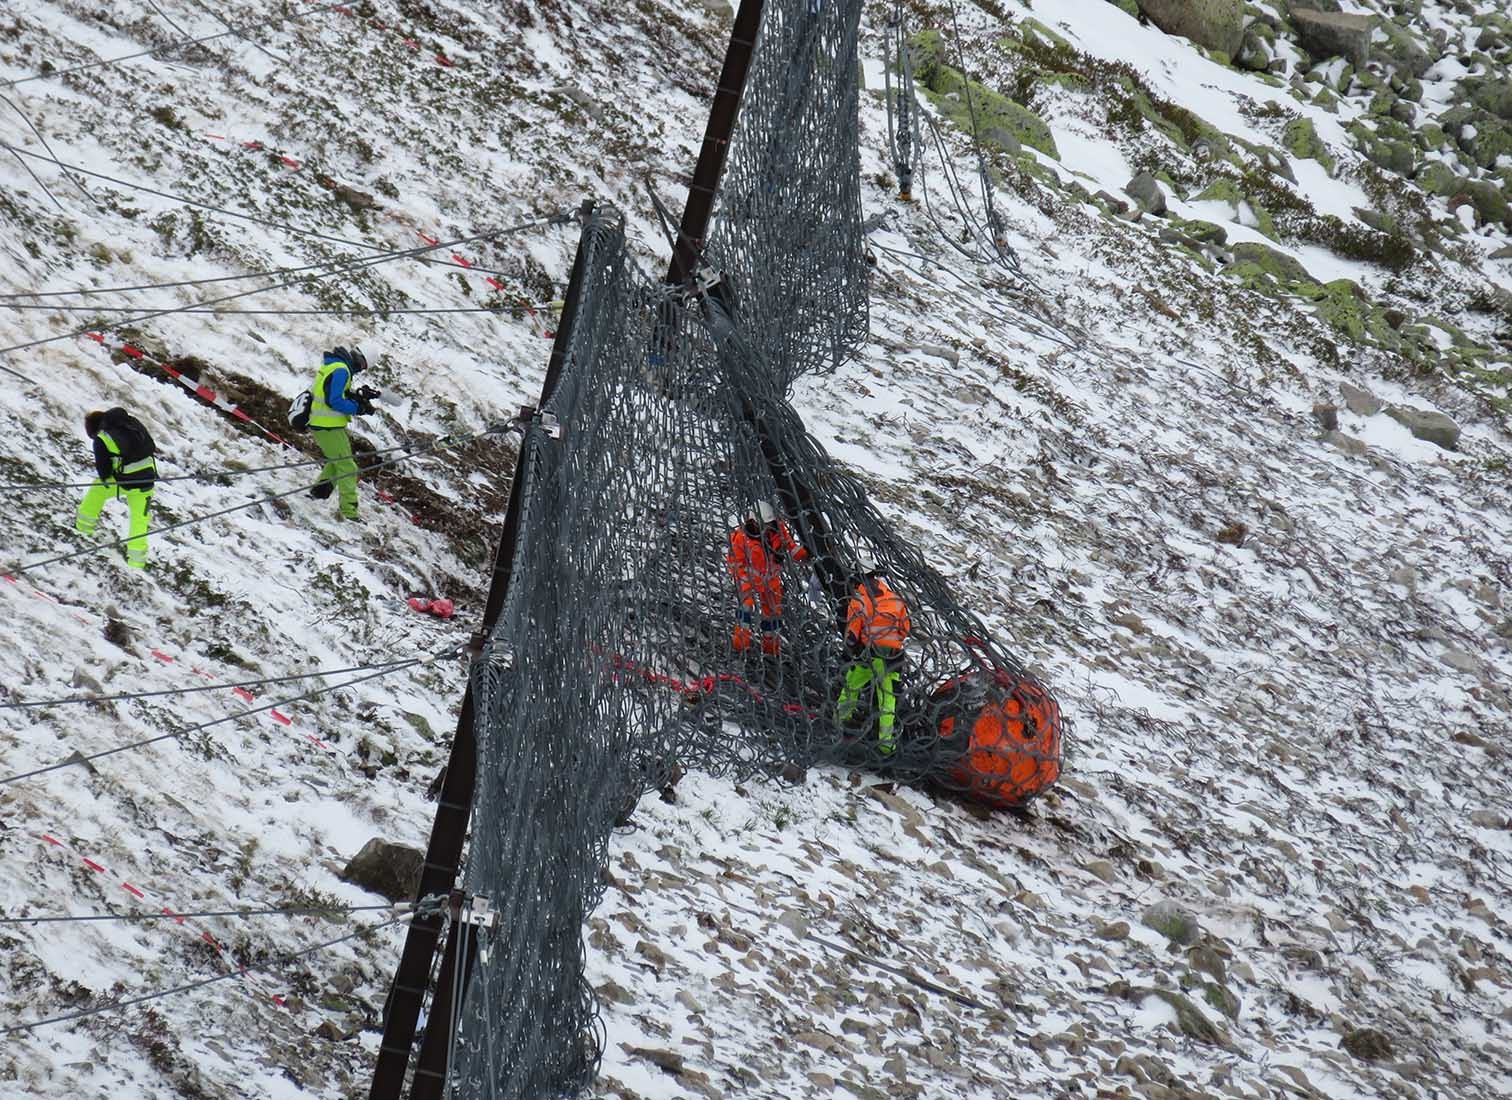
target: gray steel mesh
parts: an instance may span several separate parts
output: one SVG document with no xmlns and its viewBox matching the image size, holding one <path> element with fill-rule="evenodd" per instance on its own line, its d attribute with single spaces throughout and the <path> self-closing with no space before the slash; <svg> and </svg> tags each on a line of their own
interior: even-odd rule
<svg viewBox="0 0 1512 1100">
<path fill-rule="evenodd" d="M 862 240 L 858 128 L 860 3 L 835 0 L 773 0 L 767 3 L 725 169 L 715 224 L 710 234 L 708 258 L 723 275 L 745 329 L 786 385 L 804 371 L 832 370 L 866 340 L 866 273 Z"/>
<path fill-rule="evenodd" d="M 559 381 L 544 407 L 562 426 L 557 439 L 538 420 L 525 435 L 520 536 L 503 611 L 473 674 L 480 756 L 465 890 L 493 901 L 498 925 L 478 932 L 480 955 L 461 1010 L 450 1085 L 454 1097 L 530 1098 L 579 1096 L 592 1082 L 603 1046 L 602 1028 L 584 973 L 583 926 L 600 899 L 612 827 L 644 792 L 666 785 L 679 767 L 735 777 L 787 775 L 819 763 L 846 763 L 910 782 L 932 782 L 999 805 L 1022 805 L 1059 774 L 1061 719 L 1053 698 L 1003 649 L 871 504 L 858 478 L 831 460 L 785 399 L 790 379 L 851 355 L 865 328 L 861 232 L 855 192 L 855 4 L 771 3 L 756 65 L 767 123 L 743 128 L 730 160 L 753 211 L 713 236 L 712 260 L 738 288 L 728 311 L 718 294 L 689 300 L 641 275 L 627 260 L 618 216 L 601 212 L 583 232 L 582 290 Z M 850 183 L 822 182 L 828 209 L 799 188 L 780 192 L 805 213 L 793 219 L 753 184 L 773 161 L 769 141 L 783 118 L 803 117 L 814 84 L 835 88 L 843 71 L 851 87 L 802 140 L 850 148 L 824 154 L 850 167 Z M 900 661 L 883 662 L 897 707 L 892 730 L 884 735 L 885 694 L 872 683 L 845 694 L 847 674 L 879 657 L 846 641 L 847 615 L 863 564 L 873 564 L 907 606 L 911 625 Z M 750 609 L 727 562 L 733 530 L 763 501 L 787 523 L 794 547 L 749 595 Z M 778 82 L 781 65 L 822 71 Z"/>
</svg>

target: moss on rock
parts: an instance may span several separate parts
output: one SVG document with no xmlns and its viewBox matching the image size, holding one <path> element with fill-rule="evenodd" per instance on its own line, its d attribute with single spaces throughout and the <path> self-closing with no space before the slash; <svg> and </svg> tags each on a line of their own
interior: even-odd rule
<svg viewBox="0 0 1512 1100">
<path fill-rule="evenodd" d="M 1038 115 L 1004 95 L 976 81 L 969 81 L 960 73 L 944 63 L 944 44 L 938 32 L 926 29 L 914 35 L 910 41 L 916 78 L 926 88 L 926 93 L 945 117 L 959 128 L 970 134 L 974 115 L 977 136 L 988 142 L 993 129 L 1005 131 L 1020 142 L 1058 160 L 1059 154 L 1049 127 Z"/>
<path fill-rule="evenodd" d="M 1297 158 L 1315 160 L 1323 166 L 1330 176 L 1334 174 L 1336 167 L 1336 161 L 1329 152 L 1326 145 L 1318 135 L 1312 121 L 1304 117 L 1299 117 L 1289 122 L 1284 131 L 1283 142 L 1287 151 Z"/>
<path fill-rule="evenodd" d="M 1238 270 L 1242 268 L 1255 268 L 1263 275 L 1287 287 L 1316 282 L 1301 263 L 1293 257 L 1269 246 L 1256 242 L 1243 242 L 1232 247 L 1234 262 L 1230 269 L 1243 280 L 1245 273 Z"/>
</svg>

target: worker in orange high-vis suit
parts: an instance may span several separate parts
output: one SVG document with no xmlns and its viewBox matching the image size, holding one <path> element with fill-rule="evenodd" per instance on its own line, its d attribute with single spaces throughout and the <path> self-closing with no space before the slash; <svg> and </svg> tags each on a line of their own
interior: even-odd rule
<svg viewBox="0 0 1512 1100">
<path fill-rule="evenodd" d="M 854 662 L 846 671 L 836 710 L 836 719 L 843 725 L 855 724 L 864 692 L 871 688 L 878 725 L 878 747 L 883 754 L 891 754 L 896 748 L 897 685 L 901 675 L 904 646 L 911 630 L 911 620 L 906 605 L 877 570 L 868 568 L 858 579 L 854 593 L 847 606 L 846 629 L 847 650 Z"/>
<path fill-rule="evenodd" d="M 796 543 L 787 524 L 779 519 L 769 502 L 761 501 L 754 506 L 741 525 L 731 532 L 726 566 L 737 586 L 740 605 L 732 638 L 732 647 L 738 654 L 750 650 L 755 640 L 753 627 L 759 626 L 761 651 L 774 657 L 780 653 L 784 589 L 782 571 L 786 561 L 801 562 L 808 557 L 807 551 Z"/>
</svg>

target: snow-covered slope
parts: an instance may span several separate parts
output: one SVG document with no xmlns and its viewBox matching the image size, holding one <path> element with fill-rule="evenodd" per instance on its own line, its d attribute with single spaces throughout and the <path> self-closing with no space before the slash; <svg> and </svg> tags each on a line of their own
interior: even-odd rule
<svg viewBox="0 0 1512 1100">
<path fill-rule="evenodd" d="M 1377 58 L 1351 82 L 1332 59 L 1304 57 L 1285 11 L 1262 5 L 1285 74 L 1239 69 L 1100 0 L 1007 1 L 960 7 L 967 70 L 987 88 L 1024 99 L 1053 137 L 1054 154 L 997 136 L 998 204 L 1035 291 L 960 258 L 921 208 L 895 202 L 880 99 L 862 108 L 867 212 L 890 216 L 874 234 L 873 345 L 835 378 L 803 381 L 795 400 L 827 447 L 870 476 L 876 497 L 1004 637 L 1056 685 L 1078 730 L 1065 782 L 1024 816 L 997 815 L 834 770 L 812 771 L 799 789 L 684 778 L 671 805 L 648 798 L 614 844 L 608 898 L 586 932 L 609 1039 L 601 1096 L 1489 1097 L 1512 1091 L 1512 787 L 1508 775 L 1508 494 L 1506 225 L 1421 184 L 1428 160 L 1506 193 L 1482 135 L 1418 150 L 1408 175 L 1370 169 L 1401 74 Z M 223 26 L 204 7 L 22 0 L 0 19 L 0 79 L 16 80 L 1 139 L 100 174 L 70 177 L 41 161 L 0 158 L 0 294 L 226 277 L 462 239 L 606 198 L 623 206 L 648 265 L 663 251 L 640 181 L 680 203 L 730 21 L 721 5 L 382 3 L 298 14 L 249 8 L 246 29 L 169 58 L 77 69 Z M 575 241 L 571 226 L 547 225 L 104 332 L 112 320 L 238 293 L 264 280 L 45 299 L 46 310 L 0 308 L 0 345 L 9 374 L 0 395 L 4 483 L 87 479 L 82 411 L 123 402 L 154 426 L 168 475 L 288 463 L 291 454 L 165 376 L 164 361 L 270 426 L 326 345 L 360 340 L 389 399 L 358 431 L 376 448 L 480 433 L 532 399 L 545 361 L 547 314 L 505 308 L 558 296 Z M 360 528 L 299 493 L 157 537 L 145 579 L 106 553 L 59 562 L 2 581 L 4 701 L 201 686 L 434 655 L 463 641 L 477 615 L 513 444 L 489 434 L 366 483 Z M 331 693 L 0 787 L 0 911 L 7 915 L 382 904 L 336 874 L 370 836 L 423 846 L 464 670 L 443 657 Z M 389 913 L 309 917 L 0 926 L 4 1027 L 274 962 L 267 972 L 8 1037 L 0 1075 L 15 1096 L 349 1096 L 365 1092 L 400 927 L 276 962 Z M 198 694 L 0 712 L 6 776 L 216 721 L 249 705 L 220 686 Z M 1418 72 L 1417 133 L 1455 109 L 1463 76 L 1493 77 L 1507 47 L 1477 45 L 1494 3 L 1392 5 L 1436 55 Z M 83 548 L 71 525 L 76 490 L 7 490 L 6 569 Z M 163 483 L 153 507 L 164 525 L 299 487 L 307 469 Z M 1123 189 L 1137 170 L 1154 175 L 1169 216 L 1140 216 Z M 958 68 L 948 6 L 919 4 L 909 18 L 944 32 L 938 66 Z M 478 309 L 497 311 L 348 317 L 233 310 Z M 868 6 L 868 70 L 877 73 L 889 4 Z M 265 219 L 257 224 L 129 188 L 122 180 Z M 409 595 L 456 599 L 450 623 L 414 614 Z M 252 687 L 259 707 L 309 689 L 294 683 Z M 947 125 L 959 171 L 971 176 L 970 143 Z M 957 116 L 947 77 L 930 109 Z"/>
</svg>

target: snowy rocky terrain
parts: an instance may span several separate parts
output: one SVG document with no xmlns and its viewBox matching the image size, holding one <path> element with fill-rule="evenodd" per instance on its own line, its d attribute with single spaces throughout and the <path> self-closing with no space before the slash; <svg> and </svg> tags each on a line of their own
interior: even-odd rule
<svg viewBox="0 0 1512 1100">
<path fill-rule="evenodd" d="M 1512 437 L 1512 18 L 1493 0 L 1294 3 L 960 0 L 958 41 L 948 4 L 906 3 L 921 86 L 967 179 L 972 110 L 1029 285 L 960 258 L 919 203 L 898 204 L 879 95 L 888 4 L 868 4 L 863 152 L 875 264 L 868 354 L 833 377 L 801 381 L 795 401 L 827 448 L 869 476 L 877 501 L 1063 698 L 1076 735 L 1063 784 L 1022 815 L 997 814 L 839 770 L 813 770 L 800 788 L 684 778 L 672 804 L 648 797 L 614 842 L 607 899 L 585 931 L 608 1034 L 598 1096 L 1465 1098 L 1512 1094 L 1512 552 Z M 339 9 L 237 8 L 244 29 L 163 58 L 81 67 L 223 30 L 214 4 L 17 0 L 0 17 L 1 143 L 76 167 L 0 152 L 0 462 L 10 520 L 0 551 L 0 703 L 200 686 L 437 655 L 462 643 L 477 620 L 514 454 L 510 436 L 479 434 L 533 399 L 546 358 L 547 303 L 561 294 L 576 234 L 564 224 L 469 239 L 599 200 L 621 204 L 648 267 L 665 251 L 641 182 L 680 206 L 731 20 L 725 5 L 385 1 Z M 0 913 L 22 915 L 385 904 L 338 874 L 370 837 L 422 847 L 466 671 L 451 655 L 234 721 L 216 720 L 302 694 L 308 683 L 0 712 L 0 754 L 7 777 L 180 730 L 188 734 L 0 786 Z M 378 909 L 340 920 L 311 917 L 0 926 L 0 1028 L 253 968 L 250 976 L 4 1037 L 0 1094 L 21 1097 L 365 1096 L 402 925 L 279 962 L 393 913 Z M 21 568 L 85 546 L 71 526 L 78 489 L 17 490 L 18 483 L 88 480 L 82 411 L 125 403 L 155 429 L 165 477 L 288 463 L 290 452 L 189 392 L 200 385 L 272 430 L 326 345 L 359 341 L 386 401 L 356 432 L 374 448 L 469 437 L 365 481 L 362 526 L 299 493 L 156 537 L 146 578 L 107 553 Z M 112 328 L 121 319 L 241 293 L 264 280 L 26 300 L 17 292 L 126 287 L 232 276 L 456 240 L 431 254 Z M 307 483 L 307 468 L 162 483 L 156 521 L 173 524 Z M 454 599 L 452 621 L 416 614 L 409 596 Z"/>
</svg>

